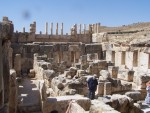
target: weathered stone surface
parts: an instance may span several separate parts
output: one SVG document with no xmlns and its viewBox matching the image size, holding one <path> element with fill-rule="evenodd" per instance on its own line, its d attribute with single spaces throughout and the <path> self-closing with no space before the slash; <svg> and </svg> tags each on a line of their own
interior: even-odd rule
<svg viewBox="0 0 150 113">
<path fill-rule="evenodd" d="M 119 67 L 112 66 L 108 66 L 108 70 L 112 78 L 117 78 L 118 72 Z"/>
<path fill-rule="evenodd" d="M 118 74 L 118 78 L 122 79 L 123 80 L 129 81 L 129 82 L 133 81 L 134 73 L 134 72 L 135 71 L 126 69 L 124 70 L 119 70 Z"/>
<path fill-rule="evenodd" d="M 101 70 L 100 73 L 101 76 L 99 77 L 99 81 L 107 81 L 110 77 L 110 73 L 106 70 Z"/>
<path fill-rule="evenodd" d="M 105 82 L 104 85 L 104 95 L 106 96 L 107 95 L 111 95 L 112 91 L 112 87 L 111 89 L 112 85 L 111 87 L 111 82 Z"/>
<path fill-rule="evenodd" d="M 104 92 L 104 82 L 99 82 L 98 85 L 97 90 L 98 94 L 96 95 L 103 96 Z"/>
<path fill-rule="evenodd" d="M 89 113 L 121 113 L 115 110 L 115 109 L 101 101 L 95 100 L 93 102 L 92 100 L 92 105 L 90 109 Z"/>
<path fill-rule="evenodd" d="M 3 37 L 3 40 L 7 40 L 11 39 L 13 33 L 14 27 L 11 21 L 7 19 L 9 18 L 7 16 L 6 19 L 3 19 L 3 22 L 0 22 L 0 35 L 2 39 Z M 5 17 L 4 16 L 4 18 L 5 18 Z"/>
<path fill-rule="evenodd" d="M 10 81 L 9 79 L 10 84 L 9 89 L 10 89 L 9 98 L 9 113 L 16 113 L 17 111 L 17 103 L 18 105 L 17 100 L 17 87 L 16 78 L 16 74 L 15 70 L 10 70 Z"/>
<path fill-rule="evenodd" d="M 86 72 L 84 71 L 86 70 L 77 70 L 77 76 L 79 77 L 84 76 Z"/>
<path fill-rule="evenodd" d="M 44 102 L 43 105 L 44 106 L 42 111 L 45 113 L 48 113 L 54 110 L 56 110 L 61 113 L 65 113 L 67 109 L 69 104 L 71 101 L 75 101 L 77 104 L 81 106 L 81 108 L 84 108 L 81 110 L 85 111 L 83 110 L 88 111 L 90 108 L 91 102 L 88 98 L 80 96 L 81 95 L 76 95 L 72 96 L 66 96 L 52 97 L 48 98 L 47 101 Z"/>
<path fill-rule="evenodd" d="M 133 92 L 126 92 L 125 95 L 131 98 L 135 101 L 139 101 L 140 99 L 140 97 L 141 93 L 137 91 Z"/>
</svg>

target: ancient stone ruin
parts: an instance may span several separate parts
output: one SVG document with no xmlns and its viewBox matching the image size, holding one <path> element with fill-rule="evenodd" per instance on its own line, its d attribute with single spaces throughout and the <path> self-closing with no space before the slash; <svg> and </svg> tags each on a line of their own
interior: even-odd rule
<svg viewBox="0 0 150 113">
<path fill-rule="evenodd" d="M 50 34 L 48 31 L 49 27 L 46 21 L 45 33 L 40 32 L 38 35 L 36 32 L 36 22 L 30 23 L 30 32 L 26 32 L 24 27 L 22 32 L 14 31 L 12 22 L 7 17 L 3 17 L 3 19 L 0 23 L 0 113 L 146 113 L 150 112 L 150 107 L 143 102 L 147 93 L 146 88 L 146 84 L 150 79 L 150 23 L 140 23 L 119 27 L 111 27 L 101 26 L 100 23 L 85 25 L 79 24 L 81 25 L 74 24 L 69 33 L 64 34 L 63 27 L 64 23 L 61 23 L 60 32 L 59 31 L 59 23 L 56 24 L 56 30 L 53 30 L 53 23 L 50 24 Z M 97 75 L 98 85 L 96 92 L 96 98 L 93 100 L 87 98 L 88 91 L 87 84 L 87 79 L 95 74 Z"/>
</svg>

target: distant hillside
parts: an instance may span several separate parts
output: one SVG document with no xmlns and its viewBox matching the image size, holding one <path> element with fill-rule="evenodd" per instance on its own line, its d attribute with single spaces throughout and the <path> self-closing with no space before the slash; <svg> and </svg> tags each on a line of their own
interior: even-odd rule
<svg viewBox="0 0 150 113">
<path fill-rule="evenodd" d="M 120 32 L 133 31 L 144 31 L 142 30 L 149 31 L 150 29 L 150 22 L 143 22 L 139 23 L 136 23 L 128 25 L 124 25 L 117 27 L 113 27 L 101 26 L 100 28 L 100 32 L 115 32 L 122 31 Z"/>
</svg>

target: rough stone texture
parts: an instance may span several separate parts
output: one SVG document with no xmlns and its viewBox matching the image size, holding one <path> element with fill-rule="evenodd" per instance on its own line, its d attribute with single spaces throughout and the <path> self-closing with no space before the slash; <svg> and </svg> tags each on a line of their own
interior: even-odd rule
<svg viewBox="0 0 150 113">
<path fill-rule="evenodd" d="M 0 22 L 0 56 L 1 54 L 0 61 L 0 111 L 2 108 L 2 112 L 1 110 L 0 113 L 3 113 L 7 111 L 8 110 L 8 106 L 4 106 L 9 102 L 9 85 L 10 87 L 9 81 L 8 83 L 10 77 L 9 68 L 9 60 L 8 56 L 10 45 L 8 40 L 10 40 L 12 36 L 13 32 L 13 25 L 11 21 L 9 21 L 8 17 L 3 17 L 3 22 Z"/>
<path fill-rule="evenodd" d="M 129 82 L 133 81 L 134 72 L 135 71 L 126 69 L 124 70 L 119 70 L 118 77 L 119 78 L 123 80 L 129 81 Z"/>
<path fill-rule="evenodd" d="M 133 92 L 126 92 L 125 95 L 133 99 L 135 102 L 140 100 L 140 97 L 141 93 L 137 91 Z"/>
<path fill-rule="evenodd" d="M 99 96 L 103 96 L 104 94 L 104 82 L 100 82 L 98 83 L 97 92 L 98 92 L 97 95 Z"/>
<path fill-rule="evenodd" d="M 75 96 L 62 96 L 58 97 L 48 98 L 47 101 L 46 100 L 43 104 L 44 107 L 43 110 L 44 113 L 48 113 L 54 110 L 56 110 L 61 113 L 65 113 L 67 109 L 70 102 L 71 101 L 73 100 L 77 102 L 83 109 L 81 109 L 81 110 L 85 109 L 83 110 L 88 111 L 90 108 L 91 102 L 88 98 L 80 96 L 81 95 L 77 95 Z"/>
<path fill-rule="evenodd" d="M 124 95 L 120 95 L 117 94 L 113 95 L 112 94 L 111 101 L 112 102 L 108 102 L 108 104 L 118 111 L 122 113 L 137 113 L 135 112 L 140 113 L 143 112 L 138 108 L 135 106 L 134 107 L 133 100 L 132 99 Z"/>
<path fill-rule="evenodd" d="M 111 87 L 111 82 L 105 82 L 104 87 L 104 95 L 106 96 L 107 95 L 111 95 L 112 91 L 112 87 L 111 89 L 112 85 Z"/>
<path fill-rule="evenodd" d="M 112 78 L 117 78 L 118 72 L 119 67 L 112 66 L 108 66 L 108 70 Z"/>
<path fill-rule="evenodd" d="M 14 68 L 16 71 L 17 77 L 20 77 L 21 75 L 21 55 L 20 54 L 16 54 L 15 56 L 14 63 Z"/>
<path fill-rule="evenodd" d="M 101 70 L 100 73 L 101 76 L 99 77 L 99 81 L 108 81 L 108 80 L 110 77 L 110 73 L 106 70 Z"/>
<path fill-rule="evenodd" d="M 16 74 L 15 70 L 10 70 L 10 81 L 9 79 L 10 84 L 9 89 L 10 89 L 9 98 L 9 113 L 16 113 L 17 109 L 17 87 L 16 78 Z"/>
<path fill-rule="evenodd" d="M 92 105 L 90 109 L 89 113 L 121 113 L 115 110 L 115 109 L 101 101 L 95 100 L 93 102 L 92 100 Z"/>
</svg>

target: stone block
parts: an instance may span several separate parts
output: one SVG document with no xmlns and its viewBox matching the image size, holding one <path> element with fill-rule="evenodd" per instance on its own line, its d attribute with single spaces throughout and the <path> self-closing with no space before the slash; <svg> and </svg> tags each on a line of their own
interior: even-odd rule
<svg viewBox="0 0 150 113">
<path fill-rule="evenodd" d="M 77 70 L 77 76 L 80 77 L 84 75 L 85 75 L 86 72 L 83 70 Z"/>
<path fill-rule="evenodd" d="M 129 82 L 133 81 L 134 73 L 134 71 L 126 69 L 122 70 L 119 70 L 118 74 L 118 78 L 122 79 L 123 80 L 129 81 Z"/>
<path fill-rule="evenodd" d="M 140 97 L 141 93 L 137 91 L 133 92 L 126 92 L 125 95 L 131 98 L 135 101 L 139 101 L 140 99 Z"/>
<path fill-rule="evenodd" d="M 104 92 L 104 82 L 99 82 L 98 85 L 97 90 L 98 94 L 96 95 L 100 96 L 103 96 Z"/>
<path fill-rule="evenodd" d="M 112 78 L 117 78 L 118 72 L 119 67 L 112 66 L 108 66 L 108 70 Z"/>
<path fill-rule="evenodd" d="M 110 73 L 106 70 L 101 70 L 100 73 L 99 81 L 107 81 L 110 77 Z"/>
<path fill-rule="evenodd" d="M 112 85 L 111 87 L 111 82 L 105 82 L 104 85 L 104 95 L 111 95 L 112 91 L 112 87 L 111 89 Z"/>
</svg>

